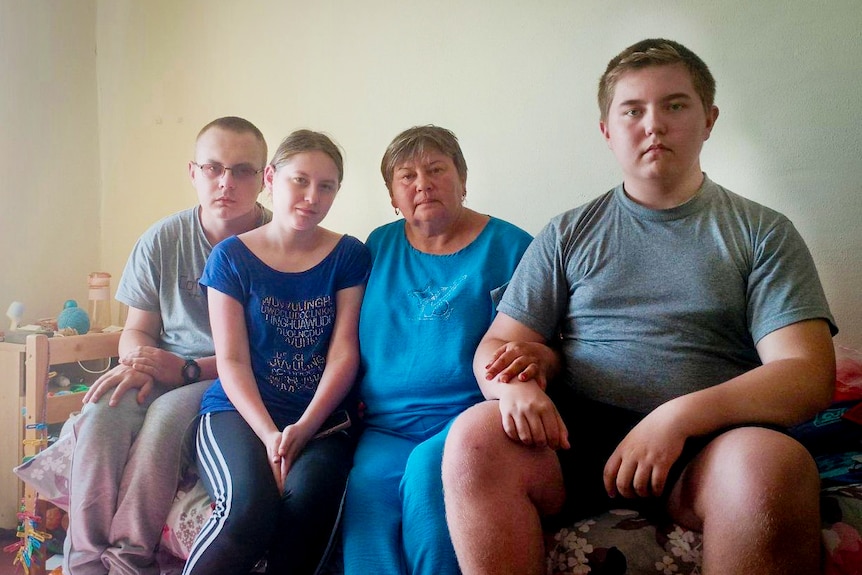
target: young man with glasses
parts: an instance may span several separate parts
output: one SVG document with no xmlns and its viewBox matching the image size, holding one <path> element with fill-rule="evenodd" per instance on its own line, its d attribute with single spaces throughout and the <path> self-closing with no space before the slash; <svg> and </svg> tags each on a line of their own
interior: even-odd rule
<svg viewBox="0 0 862 575">
<path fill-rule="evenodd" d="M 167 217 L 149 228 L 136 243 L 126 265 L 116 297 L 130 308 L 119 344 L 120 364 L 99 378 L 85 396 L 83 413 L 75 424 L 76 443 L 70 478 L 70 522 L 66 540 L 63 570 L 67 575 L 92 575 L 110 573 L 159 574 L 155 553 L 179 480 L 191 452 L 185 437 L 198 412 L 201 396 L 217 374 L 206 300 L 197 284 L 213 246 L 225 238 L 251 230 L 271 220 L 271 213 L 256 201 L 262 188 L 267 146 L 260 130 L 243 118 L 222 117 L 206 125 L 197 136 L 194 161 L 189 163 L 189 174 L 200 204 Z"/>
</svg>

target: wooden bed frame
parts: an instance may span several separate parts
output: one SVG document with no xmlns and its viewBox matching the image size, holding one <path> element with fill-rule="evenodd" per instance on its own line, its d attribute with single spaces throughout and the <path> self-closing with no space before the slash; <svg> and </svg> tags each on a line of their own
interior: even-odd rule
<svg viewBox="0 0 862 575">
<path fill-rule="evenodd" d="M 28 335 L 25 345 L 25 385 L 23 417 L 23 457 L 32 457 L 47 446 L 48 426 L 64 423 L 71 414 L 82 409 L 83 392 L 72 393 L 49 382 L 49 372 L 59 371 L 70 377 L 79 378 L 86 384 L 90 384 L 103 372 L 115 365 L 114 360 L 118 355 L 120 332 L 107 333 L 92 333 L 76 336 L 64 336 Z M 26 511 L 43 517 L 50 504 L 38 500 L 38 494 L 30 485 L 24 484 L 24 504 Z M 43 550 L 30 566 L 30 575 L 40 575 L 44 574 L 45 554 Z"/>
</svg>

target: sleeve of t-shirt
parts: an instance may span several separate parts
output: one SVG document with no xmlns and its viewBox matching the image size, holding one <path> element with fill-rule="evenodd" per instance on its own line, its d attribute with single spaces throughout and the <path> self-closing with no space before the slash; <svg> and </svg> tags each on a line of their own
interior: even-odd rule
<svg viewBox="0 0 862 575">
<path fill-rule="evenodd" d="M 338 274 L 336 289 L 340 290 L 366 283 L 369 276 L 371 267 L 371 256 L 368 248 L 359 240 L 351 236 L 345 236 L 344 240 L 345 244 L 340 257 L 339 267 L 342 273 Z"/>
<path fill-rule="evenodd" d="M 152 231 L 148 231 L 137 240 L 127 261 L 115 296 L 117 300 L 131 307 L 149 312 L 160 312 L 160 302 L 158 286 L 160 285 L 161 254 Z"/>
<path fill-rule="evenodd" d="M 204 271 L 199 282 L 206 296 L 207 288 L 214 289 L 231 297 L 241 302 L 245 299 L 244 292 L 237 269 L 234 253 L 234 242 L 241 241 L 234 236 L 226 239 L 216 245 L 208 258 Z"/>
<path fill-rule="evenodd" d="M 766 335 L 790 324 L 809 319 L 823 319 L 828 322 L 833 335 L 837 332 L 812 256 L 800 234 L 789 220 L 784 219 L 767 231 L 755 247 L 754 260 L 748 283 L 748 313 L 753 341 L 757 342 Z"/>
<path fill-rule="evenodd" d="M 555 338 L 560 321 L 567 315 L 568 283 L 562 258 L 559 221 L 555 219 L 544 228 L 529 245 L 519 263 L 507 287 L 497 310 L 503 313 L 542 335 L 547 341 Z"/>
<path fill-rule="evenodd" d="M 508 222 L 501 220 L 496 220 L 499 229 L 498 238 L 495 242 L 493 248 L 494 253 L 493 260 L 495 266 L 501 266 L 505 280 L 491 289 L 490 294 L 493 307 L 492 311 L 495 315 L 500 302 L 510 282 L 511 276 L 533 239 L 530 234 Z"/>
</svg>

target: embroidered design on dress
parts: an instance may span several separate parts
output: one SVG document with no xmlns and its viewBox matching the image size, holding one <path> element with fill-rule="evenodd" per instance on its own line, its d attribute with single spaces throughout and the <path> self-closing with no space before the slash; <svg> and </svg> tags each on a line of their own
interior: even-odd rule
<svg viewBox="0 0 862 575">
<path fill-rule="evenodd" d="M 444 286 L 434 287 L 430 281 L 421 289 L 411 291 L 410 294 L 416 298 L 419 311 L 418 320 L 429 320 L 448 319 L 453 310 L 451 302 L 457 289 L 466 279 L 468 275 L 463 275 L 458 278 L 449 286 Z"/>
</svg>

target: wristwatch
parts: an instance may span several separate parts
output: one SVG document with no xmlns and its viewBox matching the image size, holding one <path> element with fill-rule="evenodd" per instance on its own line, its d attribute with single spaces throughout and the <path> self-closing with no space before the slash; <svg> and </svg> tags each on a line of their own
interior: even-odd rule
<svg viewBox="0 0 862 575">
<path fill-rule="evenodd" d="M 190 384 L 199 381 L 201 373 L 201 369 L 198 363 L 193 359 L 189 358 L 186 361 L 181 370 L 182 377 L 185 384 Z"/>
</svg>

